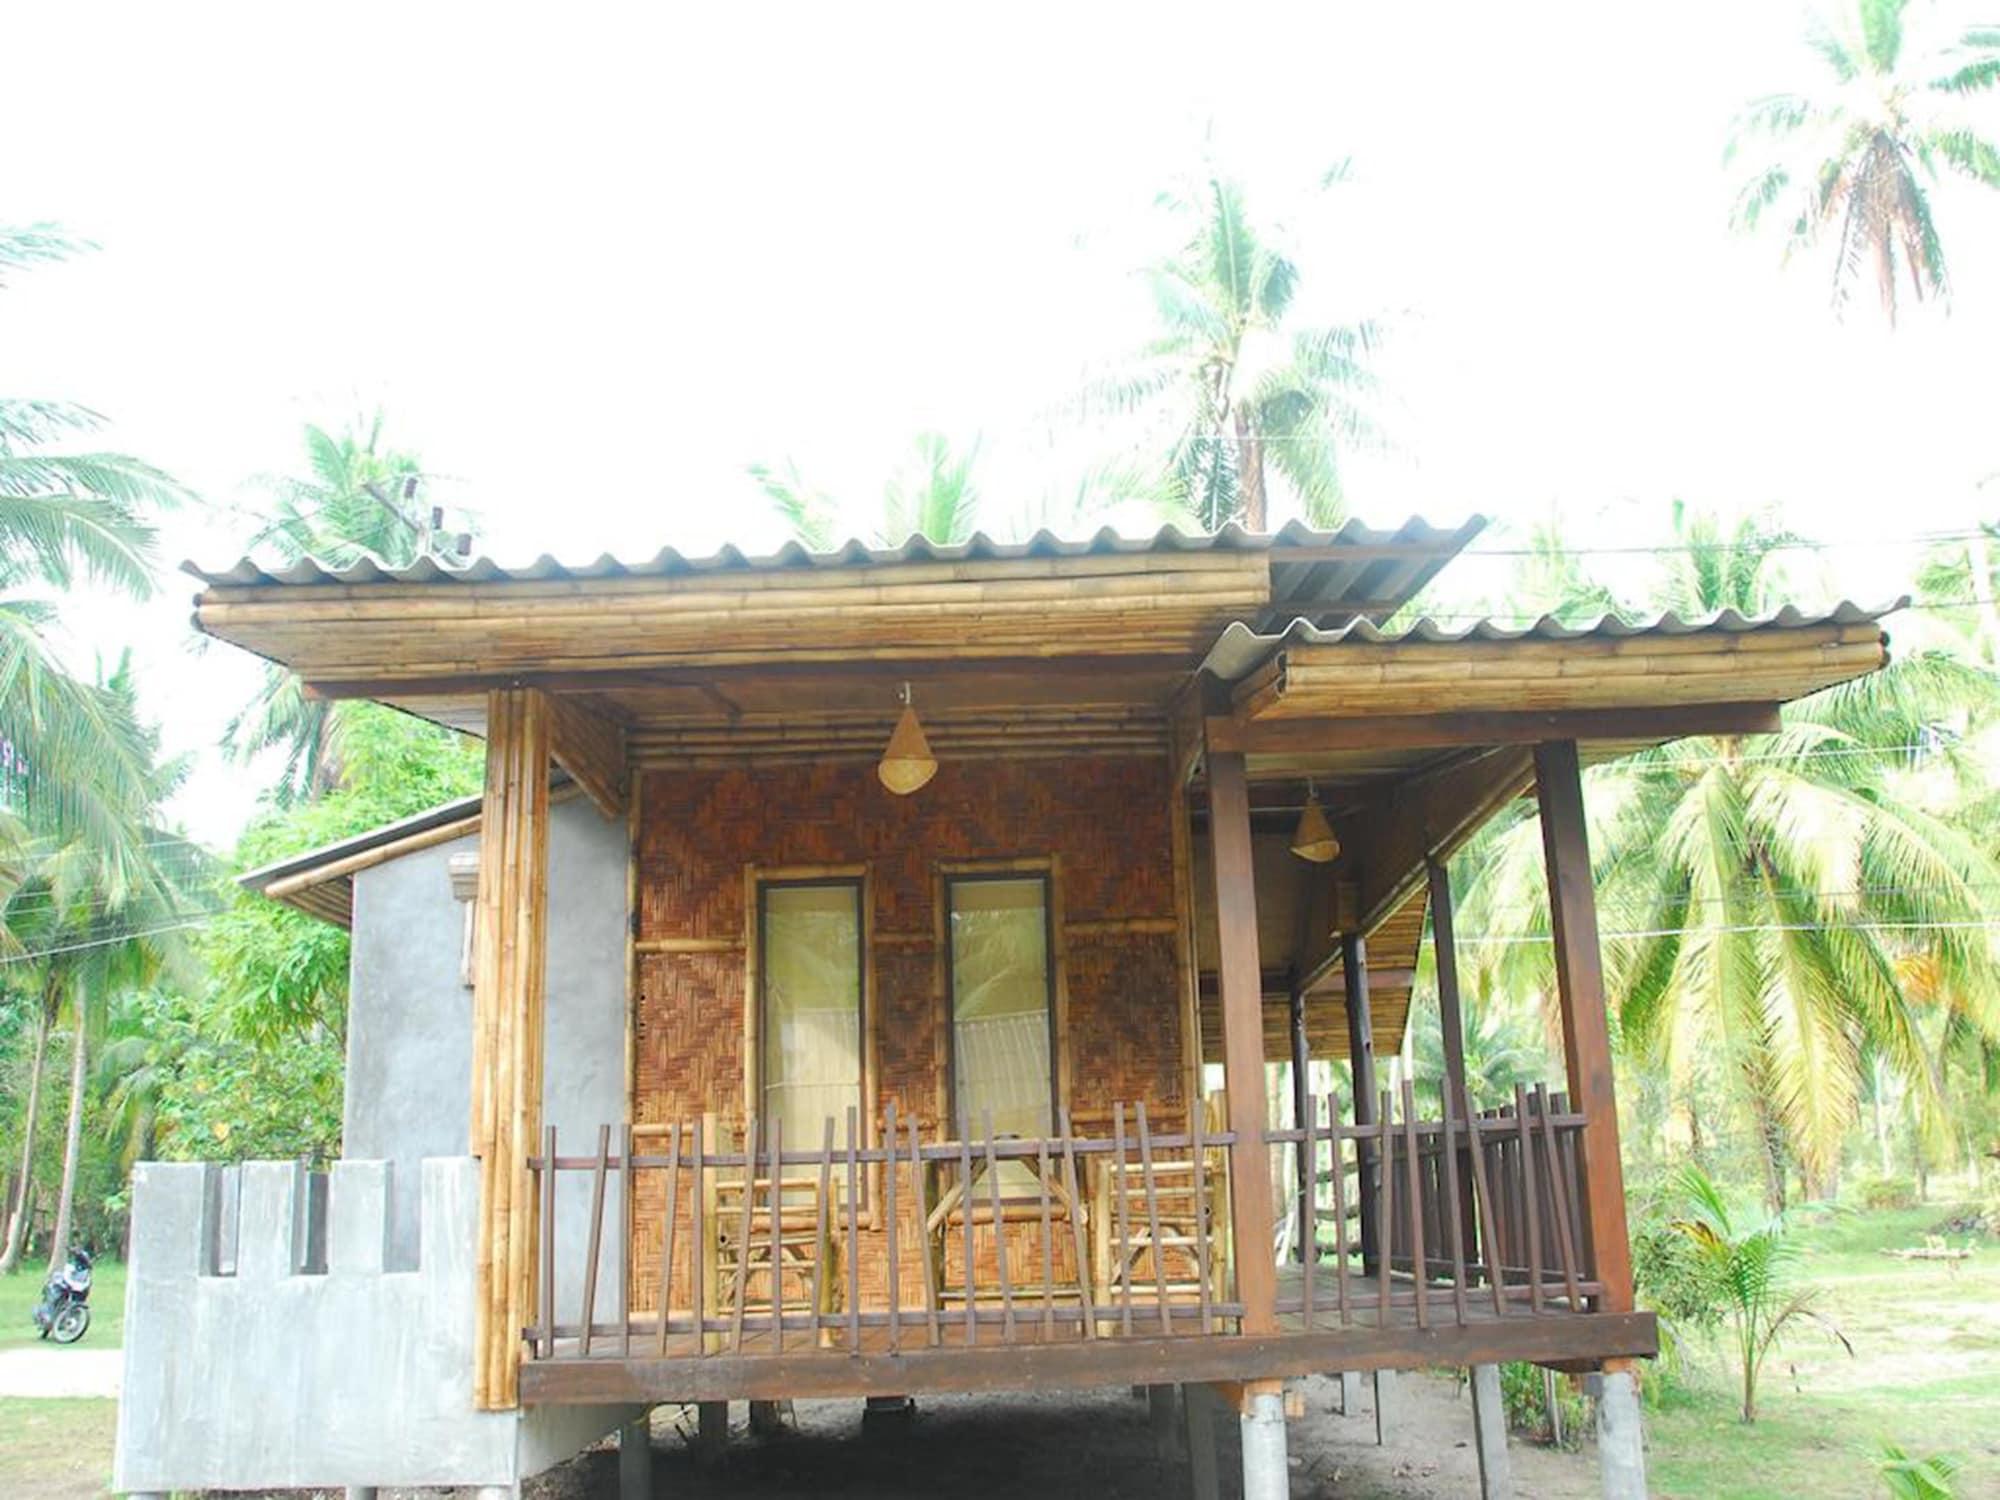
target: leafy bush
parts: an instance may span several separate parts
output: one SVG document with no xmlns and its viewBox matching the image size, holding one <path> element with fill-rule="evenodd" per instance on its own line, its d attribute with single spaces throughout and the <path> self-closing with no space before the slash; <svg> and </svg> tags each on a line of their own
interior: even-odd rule
<svg viewBox="0 0 2000 1500">
<path fill-rule="evenodd" d="M 1908 1178 L 1893 1176 L 1871 1175 L 1861 1179 L 1854 1189 L 1854 1195 L 1860 1206 L 1866 1211 L 1884 1211 L 1905 1210 L 1917 1206 L 1919 1199 L 1914 1182 Z"/>
<path fill-rule="evenodd" d="M 1526 1362 L 1502 1363 L 1500 1370 L 1503 1409 L 1510 1429 L 1533 1442 L 1555 1444 L 1559 1417 L 1562 1447 L 1575 1448 L 1587 1420 L 1583 1399 L 1569 1380 L 1558 1377 L 1551 1383 L 1542 1367 Z M 1556 1411 L 1552 1414 L 1547 1401 L 1552 1384 L 1555 1398 Z"/>
</svg>

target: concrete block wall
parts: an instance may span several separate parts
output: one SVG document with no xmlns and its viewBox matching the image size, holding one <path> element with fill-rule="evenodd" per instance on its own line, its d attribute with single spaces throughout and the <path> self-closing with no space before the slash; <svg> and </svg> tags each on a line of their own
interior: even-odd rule
<svg viewBox="0 0 2000 1500">
<path fill-rule="evenodd" d="M 384 1161 L 342 1161 L 333 1166 L 324 1214 L 314 1214 L 309 1176 L 295 1163 L 250 1162 L 241 1167 L 233 1237 L 221 1221 L 220 1167 L 143 1162 L 135 1171 L 125 1333 L 125 1375 L 118 1417 L 114 1488 L 121 1491 L 364 1486 L 511 1485 L 629 1419 L 632 1408 L 474 1410 L 470 1401 L 478 1163 L 461 1156 L 422 1162 L 416 1268 L 385 1269 L 391 1230 L 391 1166 Z M 220 1246 L 234 1239 L 234 1274 L 218 1274 Z M 324 1271 L 313 1264 L 323 1232 Z"/>
</svg>

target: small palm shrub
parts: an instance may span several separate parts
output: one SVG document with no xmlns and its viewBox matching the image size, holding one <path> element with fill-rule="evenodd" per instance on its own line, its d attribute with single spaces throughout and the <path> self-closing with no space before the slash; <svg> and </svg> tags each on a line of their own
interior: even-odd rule
<svg viewBox="0 0 2000 1500">
<path fill-rule="evenodd" d="M 1938 1454 L 1920 1458 L 1912 1456 L 1896 1444 L 1885 1442 L 1880 1445 L 1876 1459 L 1877 1471 L 1891 1500 L 1953 1500 L 1955 1492 L 1952 1482 L 1963 1462 L 1953 1454 Z"/>
<path fill-rule="evenodd" d="M 1852 1347 L 1842 1333 L 1816 1311 L 1817 1290 L 1792 1284 L 1797 1251 L 1785 1237 L 1782 1213 L 1748 1230 L 1736 1226 L 1714 1181 L 1691 1165 L 1680 1172 L 1679 1186 L 1688 1210 L 1672 1222 L 1672 1228 L 1692 1246 L 1703 1273 L 1716 1286 L 1741 1379 L 1741 1421 L 1755 1422 L 1759 1374 L 1766 1357 L 1788 1328 L 1799 1321 L 1813 1321 L 1825 1329 L 1852 1354 Z"/>
</svg>

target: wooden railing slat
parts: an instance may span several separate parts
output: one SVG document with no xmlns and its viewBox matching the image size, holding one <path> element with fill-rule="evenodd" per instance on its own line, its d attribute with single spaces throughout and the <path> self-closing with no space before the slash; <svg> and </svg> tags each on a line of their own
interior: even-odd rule
<svg viewBox="0 0 2000 1500">
<path fill-rule="evenodd" d="M 898 1230 L 894 1156 L 892 1148 L 889 1164 L 884 1174 L 883 1183 L 886 1232 L 886 1287 L 889 1306 L 889 1347 L 892 1353 L 900 1350 L 901 1322 L 899 1279 Z M 893 1148 L 897 1138 L 895 1101 L 891 1099 L 885 1105 L 884 1140 Z"/>
<path fill-rule="evenodd" d="M 1393 1258 L 1394 1216 L 1393 1158 L 1395 1137 L 1388 1124 L 1392 1120 L 1390 1091 L 1381 1089 L 1378 1138 L 1379 1160 L 1376 1165 L 1378 1188 L 1376 1220 L 1377 1226 L 1378 1325 L 1387 1328 L 1391 1313 L 1391 1262 Z"/>
<path fill-rule="evenodd" d="M 736 1246 L 736 1271 L 732 1314 L 731 1341 L 732 1353 L 741 1354 L 747 1298 L 755 1172 L 755 1144 L 757 1137 L 757 1116 L 752 1114 L 747 1117 L 744 1130 L 742 1201 L 740 1228 Z"/>
<path fill-rule="evenodd" d="M 994 1148 L 994 1135 L 991 1109 L 984 1111 L 982 1124 L 985 1143 L 986 1172 L 990 1193 L 993 1217 L 993 1232 L 996 1251 L 996 1269 L 1000 1285 L 1003 1315 L 1003 1338 L 1012 1343 L 1015 1337 L 1015 1317 L 1007 1252 L 1008 1246 L 1002 1191 Z M 972 1208 L 971 1197 L 968 1192 L 965 1205 L 969 1218 Z"/>
<path fill-rule="evenodd" d="M 595 1317 L 595 1299 L 602 1235 L 604 1202 L 610 1141 L 610 1126 L 604 1123 L 599 1129 L 597 1154 L 593 1172 L 590 1222 L 582 1283 L 580 1357 L 589 1357 L 592 1337 L 591 1327 Z"/>
<path fill-rule="evenodd" d="M 1460 1199 L 1460 1175 L 1458 1163 L 1458 1145 L 1453 1132 L 1454 1114 L 1451 1101 L 1453 1089 L 1449 1086 L 1440 1090 L 1441 1114 L 1445 1128 L 1443 1162 L 1445 1184 L 1444 1191 L 1448 1206 L 1449 1228 L 1453 1276 L 1452 1287 L 1457 1323 L 1462 1326 L 1467 1322 L 1467 1302 L 1466 1293 L 1467 1265 L 1465 1251 L 1463 1214 Z"/>
<path fill-rule="evenodd" d="M 848 1285 L 848 1328 L 850 1353 L 860 1353 L 859 1238 L 860 1216 L 858 1145 L 858 1107 L 850 1104 L 847 1111 L 846 1152 L 846 1199 L 841 1217 L 845 1231 L 845 1251 Z"/>
<path fill-rule="evenodd" d="M 1114 1103 L 1114 1152 L 1111 1167 L 1119 1252 L 1114 1265 L 1114 1278 L 1121 1287 L 1120 1306 L 1121 1334 L 1129 1339 L 1133 1330 L 1132 1263 L 1126 1169 L 1126 1142 L 1123 1101 Z"/>
<path fill-rule="evenodd" d="M 823 1343 L 827 1335 L 825 1314 L 827 1302 L 827 1263 L 832 1254 L 833 1236 L 830 1228 L 831 1198 L 831 1168 L 835 1150 L 835 1122 L 831 1116 L 824 1116 L 816 1198 L 813 1289 L 812 1294 L 812 1327 L 815 1344 Z"/>
<path fill-rule="evenodd" d="M 928 1229 L 929 1211 L 917 1120 L 913 1117 L 909 1122 L 912 1180 L 916 1222 L 920 1227 L 925 1282 L 927 1338 L 930 1345 L 937 1346 L 941 1339 L 936 1268 Z"/>
<path fill-rule="evenodd" d="M 555 1353 L 554 1316 L 554 1290 L 556 1279 L 555 1205 L 557 1169 L 557 1129 L 552 1123 L 545 1128 L 545 1162 L 541 1170 L 542 1250 L 542 1320 L 544 1332 L 541 1341 L 542 1358 L 553 1358 Z"/>
<path fill-rule="evenodd" d="M 681 1134 L 678 1120 L 670 1144 L 665 1199 L 659 1298 L 659 1324 L 657 1332 L 657 1355 L 665 1358 L 668 1342 L 679 1177 Z"/>
<path fill-rule="evenodd" d="M 770 1225 L 768 1247 L 770 1261 L 773 1349 L 782 1354 L 784 1346 L 782 1223 L 783 1217 L 782 1118 L 774 1114 L 770 1121 L 769 1147 L 767 1151 Z M 749 1187 L 754 1191 L 754 1180 Z"/>
<path fill-rule="evenodd" d="M 1172 1334 L 1172 1323 L 1168 1300 L 1168 1284 L 1151 1138 L 1146 1104 L 1142 1098 L 1137 1103 L 1137 1120 L 1143 1185 L 1145 1194 L 1151 1250 L 1160 1324 L 1163 1333 Z"/>
<path fill-rule="evenodd" d="M 1091 1288 L 1083 1220 L 1075 1164 L 1075 1138 L 1068 1112 L 1064 1110 L 1058 1115 L 1063 1152 L 1065 1191 L 1069 1201 L 1075 1255 L 1077 1259 L 1079 1292 L 1083 1315 L 1082 1321 L 1083 1335 L 1086 1340 L 1096 1339 L 1097 1333 L 1093 1293 Z"/>
<path fill-rule="evenodd" d="M 1519 1184 L 1523 1209 L 1522 1225 L 1527 1239 L 1530 1305 L 1532 1313 L 1541 1314 L 1543 1305 L 1541 1242 L 1539 1202 L 1535 1184 L 1533 1138 L 1529 1124 L 1527 1092 L 1518 1082 L 1515 1087 L 1515 1122 L 1520 1161 L 1514 1177 Z"/>
<path fill-rule="evenodd" d="M 1206 1148 L 1203 1138 L 1205 1101 L 1196 1097 L 1190 1104 L 1188 1113 L 1192 1158 L 1192 1174 L 1195 1210 L 1198 1294 L 1202 1334 L 1214 1333 L 1214 1302 L 1211 1280 L 1210 1227 L 1210 1209 L 1207 1179 Z"/>
<path fill-rule="evenodd" d="M 1042 1300 L 1043 1305 L 1042 1336 L 1044 1342 L 1052 1341 L 1054 1336 L 1054 1297 L 1055 1267 L 1053 1259 L 1052 1212 L 1047 1141 L 1045 1134 L 1039 1142 L 1036 1174 L 1038 1190 L 1043 1275 Z"/>
</svg>

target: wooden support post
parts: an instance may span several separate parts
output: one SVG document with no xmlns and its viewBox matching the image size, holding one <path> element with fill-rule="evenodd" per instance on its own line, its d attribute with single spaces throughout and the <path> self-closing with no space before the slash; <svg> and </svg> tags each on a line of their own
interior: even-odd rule
<svg viewBox="0 0 2000 1500">
<path fill-rule="evenodd" d="M 1601 958 L 1577 748 L 1575 741 L 1551 741 L 1536 746 L 1535 761 L 1571 1108 L 1585 1117 L 1580 1143 L 1586 1261 L 1603 1287 L 1599 1310 L 1620 1314 L 1633 1309 L 1632 1271 Z"/>
<path fill-rule="evenodd" d="M 1462 1127 L 1473 1116 L 1466 1075 L 1465 1030 L 1455 936 L 1455 913 L 1447 865 L 1435 855 L 1426 861 L 1442 1042 L 1451 1117 Z M 1467 1158 L 1457 1171 L 1461 1249 L 1468 1265 L 1476 1260 L 1476 1210 L 1472 1164 Z"/>
<path fill-rule="evenodd" d="M 1341 944 L 1345 980 L 1354 1123 L 1359 1127 L 1376 1123 L 1378 1093 L 1373 1048 L 1365 944 L 1358 932 L 1342 933 Z M 1375 1142 L 1357 1139 L 1357 1190 L 1359 1195 L 1361 1247 L 1365 1274 L 1373 1274 L 1377 1256 L 1376 1194 L 1373 1189 L 1375 1166 L 1378 1156 Z"/>
<path fill-rule="evenodd" d="M 1295 968 L 1289 992 L 1289 1006 L 1293 1120 L 1295 1127 L 1303 1131 L 1310 1120 L 1312 1107 L 1309 1080 L 1310 1047 L 1306 1026 L 1305 993 L 1301 978 Z M 1298 1214 L 1299 1260 L 1303 1264 L 1310 1253 L 1316 1229 L 1315 1201 L 1315 1165 L 1312 1152 L 1303 1137 L 1296 1147 L 1297 1182 L 1300 1198 Z"/>
<path fill-rule="evenodd" d="M 727 1401 L 708 1401 L 697 1404 L 697 1426 L 694 1453 L 696 1467 L 706 1469 L 718 1466 L 725 1457 L 729 1440 L 729 1407 Z"/>
<path fill-rule="evenodd" d="M 1213 876 L 1218 922 L 1218 974 L 1229 1129 L 1233 1132 L 1229 1179 L 1237 1300 L 1244 1306 L 1240 1330 L 1246 1337 L 1276 1333 L 1276 1269 L 1270 1246 L 1274 1219 L 1271 1172 L 1263 1134 L 1265 1127 L 1265 1064 L 1261 1011 L 1261 983 L 1247 785 L 1243 756 L 1236 754 L 1209 754 L 1207 765 Z"/>
<path fill-rule="evenodd" d="M 486 770 L 482 807 L 472 1039 L 471 1149 L 481 1160 L 480 1228 L 476 1254 L 474 1403 L 484 1410 L 517 1406 L 522 1330 L 531 1320 L 537 1267 L 534 1203 L 525 1163 L 536 1146 L 541 1124 L 551 719 L 546 695 L 531 689 L 507 689 L 488 694 Z"/>
</svg>

